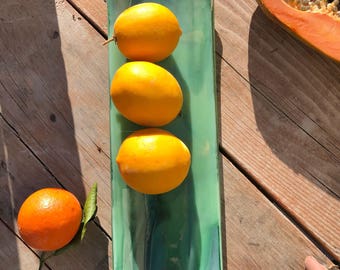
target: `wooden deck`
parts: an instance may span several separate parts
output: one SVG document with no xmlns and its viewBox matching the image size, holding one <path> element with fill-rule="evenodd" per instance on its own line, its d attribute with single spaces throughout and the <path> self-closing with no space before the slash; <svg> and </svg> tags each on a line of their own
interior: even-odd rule
<svg viewBox="0 0 340 270">
<path fill-rule="evenodd" d="M 267 19 L 254 1 L 215 0 L 216 65 L 220 126 L 220 150 L 223 174 L 222 192 L 223 250 L 224 269 L 303 269 L 304 258 L 310 254 L 326 265 L 340 261 L 340 64 L 316 53 Z M 109 135 L 108 52 L 102 45 L 107 33 L 106 3 L 101 0 L 26 0 L 0 1 L 0 236 L 0 270 L 38 269 L 39 253 L 29 248 L 17 235 L 16 218 L 21 203 L 32 192 L 45 186 L 61 186 L 73 192 L 83 202 L 93 182 L 98 182 L 98 212 L 95 222 L 91 222 L 88 233 L 82 245 L 48 261 L 44 269 L 73 269 L 99 270 L 112 269 L 111 246 L 111 204 Z"/>
</svg>

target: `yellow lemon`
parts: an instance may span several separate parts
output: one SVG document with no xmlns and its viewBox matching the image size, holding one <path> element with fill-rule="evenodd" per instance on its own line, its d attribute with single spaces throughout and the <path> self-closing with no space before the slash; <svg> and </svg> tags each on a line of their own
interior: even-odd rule
<svg viewBox="0 0 340 270">
<path fill-rule="evenodd" d="M 169 56 L 173 52 L 177 45 L 182 32 L 176 17 L 167 7 L 156 3 L 143 3 L 132 6 L 121 13 L 117 18 L 114 25 L 114 39 L 119 49 L 124 56 L 131 60 L 140 60 L 153 62 L 157 62 L 162 60 Z"/>
<path fill-rule="evenodd" d="M 139 192 L 147 194 L 159 194 L 167 192 L 176 188 L 183 182 L 187 175 L 190 167 L 191 159 L 190 151 L 184 143 L 170 132 L 157 128 L 147 128 L 135 132 L 126 138 L 121 145 L 116 158 L 120 174 L 128 186 Z"/>
<path fill-rule="evenodd" d="M 127 63 L 121 66 L 116 72 L 112 80 L 110 92 L 113 102 L 120 113 L 129 120 L 142 126 L 155 127 L 162 126 L 172 121 L 179 113 L 182 107 L 183 101 L 183 97 L 181 88 L 175 77 L 165 69 L 153 63 L 141 61 Z"/>
</svg>

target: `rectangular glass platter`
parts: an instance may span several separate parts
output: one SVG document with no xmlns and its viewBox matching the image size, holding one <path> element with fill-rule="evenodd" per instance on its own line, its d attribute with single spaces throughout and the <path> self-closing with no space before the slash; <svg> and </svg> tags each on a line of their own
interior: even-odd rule
<svg viewBox="0 0 340 270">
<path fill-rule="evenodd" d="M 121 142 L 134 131 L 143 128 L 128 121 L 119 114 L 110 99 L 111 176 L 112 198 L 112 220 L 113 270 L 172 270 L 213 270 L 222 269 L 220 202 L 220 169 L 218 145 L 215 75 L 213 8 L 211 0 L 178 0 L 176 1 L 152 1 L 165 5 L 177 16 L 183 33 L 176 49 L 171 56 L 158 64 L 166 69 L 176 77 L 183 91 L 184 101 L 181 113 L 173 122 L 161 128 L 169 131 L 181 139 L 191 151 L 192 161 L 189 173 L 185 181 L 173 191 L 160 195 L 145 195 L 128 188 L 121 178 L 115 160 Z M 118 15 L 126 8 L 144 1 L 108 0 L 108 37 L 112 36 L 114 23 Z M 109 86 L 113 76 L 118 68 L 127 61 L 112 41 L 109 45 Z"/>
</svg>

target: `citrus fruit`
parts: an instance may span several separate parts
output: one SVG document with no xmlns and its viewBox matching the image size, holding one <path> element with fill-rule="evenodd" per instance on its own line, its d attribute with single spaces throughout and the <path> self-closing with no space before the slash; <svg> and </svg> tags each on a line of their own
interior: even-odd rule
<svg viewBox="0 0 340 270">
<path fill-rule="evenodd" d="M 35 249 L 43 251 L 50 251 L 58 249 L 64 246 L 70 242 L 76 234 L 81 222 L 82 216 L 82 210 L 79 202 L 73 194 L 63 189 L 57 188 L 44 188 L 32 193 L 23 203 L 19 211 L 17 221 L 19 233 L 25 242 L 30 246 Z"/>
<path fill-rule="evenodd" d="M 182 107 L 183 101 L 183 97 L 181 88 L 175 77 L 165 69 L 153 63 L 143 61 L 127 62 L 119 68 L 112 79 L 110 92 L 113 102 L 120 113 L 129 120 L 142 126 L 157 127 L 167 124 L 173 120 L 179 113 Z"/>
<path fill-rule="evenodd" d="M 114 39 L 119 49 L 124 56 L 131 60 L 140 60 L 153 62 L 157 62 L 162 60 L 169 56 L 173 52 L 177 45 L 182 32 L 176 17 L 168 8 L 160 4 L 154 3 L 143 3 L 129 7 L 118 16 L 114 25 Z"/>
<path fill-rule="evenodd" d="M 121 175 L 126 184 L 136 191 L 147 194 L 161 194 L 173 190 L 183 182 L 187 175 L 190 167 L 191 159 L 190 151 L 184 143 L 178 138 L 169 132 L 158 128 L 149 128 L 136 131 L 130 135 L 123 141 L 117 154 L 116 161 Z"/>
</svg>

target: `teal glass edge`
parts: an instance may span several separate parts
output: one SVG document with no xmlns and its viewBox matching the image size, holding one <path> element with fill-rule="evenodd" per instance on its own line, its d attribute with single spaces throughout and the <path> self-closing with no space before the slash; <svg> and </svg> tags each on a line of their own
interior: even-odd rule
<svg viewBox="0 0 340 270">
<path fill-rule="evenodd" d="M 120 177 L 115 161 L 115 157 L 122 140 L 135 130 L 143 128 L 132 123 L 123 118 L 116 110 L 110 99 L 110 128 L 112 207 L 112 235 L 113 269 L 145 269 L 149 270 L 156 269 L 223 269 L 222 260 L 220 188 L 220 165 L 218 145 L 218 118 L 215 76 L 215 67 L 213 5 L 211 1 L 205 0 L 193 0 L 189 1 L 154 1 L 169 7 L 178 17 L 183 33 L 178 46 L 173 54 L 167 59 L 158 64 L 170 71 L 177 79 L 182 87 L 184 98 L 184 103 L 181 115 L 170 124 L 162 128 L 170 131 L 184 141 L 192 152 L 192 165 L 188 177 L 180 187 L 166 194 L 153 196 L 140 194 L 127 187 Z M 127 7 L 144 1 L 108 0 L 108 37 L 112 36 L 114 20 Z M 113 42 L 108 45 L 109 49 L 109 87 L 115 71 L 126 61 Z"/>
</svg>

